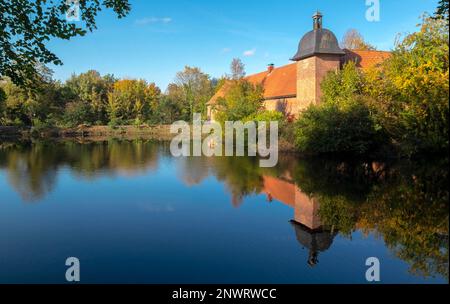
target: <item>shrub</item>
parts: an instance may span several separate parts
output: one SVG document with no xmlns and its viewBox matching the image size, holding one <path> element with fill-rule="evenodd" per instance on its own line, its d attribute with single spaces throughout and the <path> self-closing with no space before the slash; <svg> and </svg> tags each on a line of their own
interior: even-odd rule
<svg viewBox="0 0 450 304">
<path fill-rule="evenodd" d="M 125 125 L 128 123 L 122 119 L 118 118 L 113 118 L 109 121 L 108 126 L 113 129 L 117 129 L 120 126 Z"/>
<path fill-rule="evenodd" d="M 333 103 L 325 103 L 318 106 L 312 105 L 304 112 L 295 124 L 295 142 L 297 149 L 301 152 L 309 154 L 327 154 L 334 153 L 338 154 L 359 155 L 367 154 L 380 143 L 379 136 L 380 130 L 376 125 L 371 116 L 369 109 L 364 103 L 359 100 L 355 100 L 344 105 L 337 105 Z"/>
<path fill-rule="evenodd" d="M 284 123 L 284 116 L 281 112 L 275 111 L 262 111 L 255 113 L 247 117 L 244 121 L 249 121 L 264 122 L 269 123 L 272 121 L 276 121 L 280 123 Z"/>
</svg>

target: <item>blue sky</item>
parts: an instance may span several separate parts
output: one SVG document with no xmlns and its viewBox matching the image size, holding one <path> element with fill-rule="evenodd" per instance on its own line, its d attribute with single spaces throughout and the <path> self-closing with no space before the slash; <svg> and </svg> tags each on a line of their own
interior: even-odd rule
<svg viewBox="0 0 450 304">
<path fill-rule="evenodd" d="M 367 8 L 365 0 L 318 0 L 314 1 L 300 0 L 229 0 L 225 1 L 189 0 L 166 1 L 152 0 L 131 0 L 132 12 L 124 19 L 118 20 L 112 12 L 103 11 L 98 16 L 98 29 L 84 37 L 78 37 L 69 41 L 52 40 L 48 46 L 65 62 L 63 66 L 51 67 L 55 72 L 54 77 L 64 81 L 73 73 L 81 73 L 93 68 L 103 74 L 112 73 L 117 77 L 142 78 L 155 83 L 165 90 L 167 84 L 173 81 L 175 74 L 187 65 L 200 67 L 203 71 L 214 77 L 219 77 L 228 72 L 232 58 L 239 57 L 245 62 L 247 74 L 259 72 L 265 69 L 268 63 L 273 63 L 277 66 L 287 64 L 296 51 L 301 36 L 312 28 L 311 16 L 318 9 L 324 14 L 324 27 L 333 31 L 340 40 L 348 28 L 357 28 L 368 41 L 381 50 L 392 49 L 397 33 L 413 32 L 423 12 L 434 12 L 439 0 L 380 0 L 380 22 L 368 22 L 365 17 Z"/>
</svg>

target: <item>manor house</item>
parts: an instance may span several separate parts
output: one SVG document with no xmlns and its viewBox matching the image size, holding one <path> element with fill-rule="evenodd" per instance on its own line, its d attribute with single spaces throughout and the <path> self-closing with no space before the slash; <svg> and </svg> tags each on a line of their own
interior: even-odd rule
<svg viewBox="0 0 450 304">
<path fill-rule="evenodd" d="M 294 63 L 276 68 L 272 63 L 266 71 L 245 77 L 244 78 L 255 85 L 261 85 L 264 89 L 264 109 L 280 111 L 289 117 L 296 117 L 300 112 L 311 104 L 319 104 L 321 97 L 321 82 L 328 72 L 339 70 L 347 61 L 353 60 L 360 69 L 366 69 L 377 65 L 390 56 L 390 52 L 367 50 L 349 50 L 340 48 L 336 37 L 333 32 L 322 27 L 322 16 L 318 11 L 313 17 L 313 30 L 305 34 L 299 44 L 298 50 L 292 59 Z M 208 103 L 208 118 L 214 121 L 215 106 L 219 98 L 224 96 L 229 88 L 230 83 L 225 83 L 222 87 L 211 99 Z"/>
</svg>

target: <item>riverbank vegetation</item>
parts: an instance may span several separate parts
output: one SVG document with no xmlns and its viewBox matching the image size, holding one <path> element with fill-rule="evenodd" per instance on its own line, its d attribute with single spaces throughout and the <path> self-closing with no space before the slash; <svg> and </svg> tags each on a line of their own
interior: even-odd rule
<svg viewBox="0 0 450 304">
<path fill-rule="evenodd" d="M 266 111 L 262 107 L 263 89 L 248 82 L 245 78 L 244 65 L 237 58 L 231 63 L 231 74 L 216 80 L 196 67 L 186 66 L 184 70 L 177 73 L 174 80 L 164 92 L 154 84 L 141 79 L 118 79 L 111 75 L 103 75 L 93 70 L 73 76 L 64 83 L 53 80 L 51 71 L 42 65 L 36 64 L 37 75 L 31 87 L 18 85 L 5 76 L 0 82 L 0 126 L 29 126 L 37 130 L 56 127 L 65 128 L 108 125 L 113 129 L 126 124 L 137 126 L 173 123 L 178 120 L 190 121 L 194 113 L 201 113 L 206 120 L 207 103 L 222 86 L 228 86 L 225 96 L 218 99 L 216 119 L 220 121 L 263 121 L 276 120 L 280 122 L 280 135 L 283 140 L 295 145 L 296 150 L 304 154 L 318 155 L 327 154 L 340 154 L 349 156 L 378 157 L 394 156 L 411 157 L 426 154 L 448 152 L 449 90 L 449 60 L 448 9 L 432 17 L 425 16 L 417 32 L 409 34 L 398 40 L 390 57 L 379 65 L 368 70 L 359 70 L 353 62 L 347 63 L 340 71 L 330 73 L 322 83 L 323 98 L 320 104 L 311 106 L 300 114 L 297 120 L 292 122 L 279 113 Z"/>
</svg>

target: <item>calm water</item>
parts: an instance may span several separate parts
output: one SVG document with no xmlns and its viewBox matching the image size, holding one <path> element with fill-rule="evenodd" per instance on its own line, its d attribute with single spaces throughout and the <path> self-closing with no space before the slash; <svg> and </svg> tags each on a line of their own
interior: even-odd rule
<svg viewBox="0 0 450 304">
<path fill-rule="evenodd" d="M 14 143 L 0 143 L 0 283 L 65 283 L 66 257 L 76 256 L 81 260 L 81 282 L 92 283 L 365 283 L 366 259 L 375 256 L 381 261 L 381 283 L 444 283 L 448 281 L 448 162 L 444 160 L 424 166 L 416 164 L 389 164 L 316 160 L 299 160 L 289 156 L 282 156 L 276 169 L 260 169 L 257 160 L 250 158 L 174 158 L 170 156 L 168 144 L 138 140 L 89 143 L 64 142 Z"/>
</svg>

